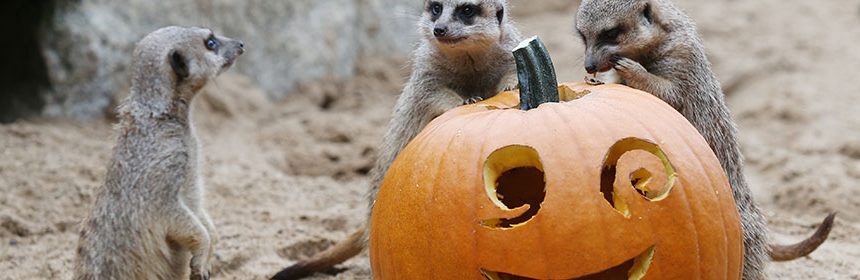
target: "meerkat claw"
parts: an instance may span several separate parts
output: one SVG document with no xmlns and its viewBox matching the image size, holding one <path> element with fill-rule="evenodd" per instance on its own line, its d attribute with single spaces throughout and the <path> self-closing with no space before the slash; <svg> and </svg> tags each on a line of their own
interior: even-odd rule
<svg viewBox="0 0 860 280">
<path fill-rule="evenodd" d="M 477 103 L 484 100 L 483 99 L 483 98 L 479 96 L 473 96 L 464 100 L 463 105 L 467 105 Z"/>
</svg>

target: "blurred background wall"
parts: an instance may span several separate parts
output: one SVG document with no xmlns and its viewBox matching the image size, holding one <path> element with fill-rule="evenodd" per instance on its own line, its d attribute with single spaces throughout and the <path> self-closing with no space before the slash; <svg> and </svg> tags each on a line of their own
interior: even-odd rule
<svg viewBox="0 0 860 280">
<path fill-rule="evenodd" d="M 128 88 L 127 68 L 135 42 L 151 31 L 167 25 L 191 25 L 211 27 L 218 34 L 244 40 L 249 50 L 234 70 L 252 78 L 274 99 L 284 97 L 300 82 L 324 77 L 345 78 L 352 76 L 355 64 L 364 56 L 401 55 L 409 51 L 415 36 L 414 26 L 422 1 L 408 0 L 294 0 L 288 1 L 258 0 L 242 1 L 220 0 L 170 1 L 128 0 L 78 0 L 74 1 L 38 0 L 9 0 L 2 4 L 3 37 L 19 38 L 4 45 L 10 61 L 3 63 L 0 102 L 0 121 L 9 122 L 21 117 L 44 114 L 48 116 L 84 119 L 101 116 L 111 112 L 117 95 Z"/>
</svg>

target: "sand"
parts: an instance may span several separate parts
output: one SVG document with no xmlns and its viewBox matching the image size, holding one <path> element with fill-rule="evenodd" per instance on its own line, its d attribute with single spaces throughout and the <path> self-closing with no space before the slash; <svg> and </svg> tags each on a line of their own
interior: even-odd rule
<svg viewBox="0 0 860 280">
<path fill-rule="evenodd" d="M 809 234 L 824 215 L 835 210 L 840 213 L 830 239 L 808 258 L 770 265 L 769 272 L 773 279 L 860 279 L 860 155 L 860 84 L 855 80 L 860 68 L 860 50 L 849 43 L 860 37 L 860 0 L 830 2 L 790 0 L 727 1 L 682 1 L 682 5 L 698 23 L 716 73 L 726 89 L 729 105 L 738 121 L 747 174 L 755 196 L 769 220 L 775 242 L 794 242 Z M 208 208 L 221 236 L 213 279 L 264 279 L 284 266 L 335 243 L 357 227 L 366 214 L 364 192 L 367 187 L 367 175 L 393 104 L 408 73 L 406 59 L 369 59 L 357 69 L 358 77 L 348 81 L 322 80 L 307 83 L 285 100 L 273 103 L 246 77 L 226 73 L 195 100 L 195 115 L 205 155 L 204 175 L 208 184 Z M 70 279 L 78 226 L 103 179 L 115 135 L 110 120 L 96 120 L 83 123 L 52 119 L 33 119 L 0 126 L 0 279 Z M 529 8 L 514 14 L 525 35 L 540 35 L 551 50 L 560 79 L 573 82 L 582 80 L 582 46 L 572 30 L 573 7 L 556 1 L 529 3 Z M 316 275 L 312 279 L 368 279 L 370 270 L 366 253 L 340 267 L 346 270 L 336 275 Z"/>
</svg>

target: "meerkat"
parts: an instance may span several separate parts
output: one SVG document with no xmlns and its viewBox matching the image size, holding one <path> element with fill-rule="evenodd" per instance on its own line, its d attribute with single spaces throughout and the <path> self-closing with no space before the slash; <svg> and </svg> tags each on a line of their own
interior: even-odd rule
<svg viewBox="0 0 860 280">
<path fill-rule="evenodd" d="M 765 265 L 769 255 L 772 260 L 789 260 L 812 253 L 826 238 L 832 226 L 834 214 L 829 215 L 813 235 L 796 245 L 768 245 L 766 221 L 754 201 L 744 176 L 742 157 L 738 142 L 736 126 L 724 101 L 724 95 L 707 59 L 703 45 L 692 20 L 669 0 L 583 0 L 576 15 L 576 28 L 586 47 L 584 65 L 587 72 L 593 74 L 615 69 L 623 84 L 651 93 L 668 103 L 688 119 L 706 139 L 718 158 L 728 177 L 742 222 L 745 257 L 743 279 L 752 280 L 765 279 Z"/>
<path fill-rule="evenodd" d="M 370 174 L 370 188 L 367 195 L 369 209 L 373 209 L 379 187 L 390 165 L 406 144 L 432 120 L 446 111 L 460 105 L 476 102 L 493 96 L 502 91 L 517 86 L 516 65 L 511 52 L 521 40 L 521 35 L 507 15 L 507 0 L 433 0 L 424 2 L 424 9 L 418 24 L 421 37 L 419 44 L 413 55 L 413 67 L 411 76 L 395 105 L 388 129 L 383 138 L 375 165 Z M 368 242 L 369 216 L 368 220 L 361 228 L 339 243 L 307 260 L 301 261 L 277 273 L 272 279 L 296 279 L 307 276 L 315 272 L 324 271 L 362 252 Z"/>
<path fill-rule="evenodd" d="M 98 190 L 95 202 L 87 218 L 83 221 L 78 245 L 74 279 L 208 279 L 217 236 L 213 224 L 204 207 L 204 191 L 199 165 L 201 158 L 190 114 L 190 101 L 200 89 L 219 74 L 229 68 L 244 51 L 244 42 L 215 35 L 210 29 L 172 26 L 156 30 L 137 43 L 132 60 L 132 84 L 129 97 L 119 106 L 118 138 L 103 186 Z"/>
</svg>

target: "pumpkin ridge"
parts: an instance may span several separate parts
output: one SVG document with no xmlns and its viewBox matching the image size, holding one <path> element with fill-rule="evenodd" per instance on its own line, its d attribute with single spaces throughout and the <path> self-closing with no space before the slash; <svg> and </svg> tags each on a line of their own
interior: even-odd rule
<svg viewBox="0 0 860 280">
<path fill-rule="evenodd" d="M 727 179 L 721 164 L 717 160 L 718 172 L 714 173 L 705 171 L 702 162 L 701 155 L 710 158 L 716 159 L 716 155 L 710 146 L 704 138 L 692 124 L 688 123 L 682 123 L 681 125 L 686 125 L 689 129 L 696 130 L 696 134 L 687 135 L 687 137 L 680 137 L 682 134 L 679 126 L 670 126 L 674 133 L 684 140 L 687 145 L 687 148 L 691 150 L 699 163 L 698 167 L 708 179 L 713 186 L 717 186 L 723 177 Z M 720 195 L 728 195 L 732 196 L 730 202 L 733 206 L 728 214 L 723 208 L 721 201 L 717 195 L 712 192 L 713 196 L 717 198 L 716 201 L 720 213 L 719 217 L 722 221 L 720 229 L 726 234 L 721 235 L 726 241 L 724 244 L 724 254 L 730 254 L 729 241 L 729 231 L 724 227 L 730 224 L 726 221 L 727 217 L 737 213 L 737 209 L 730 183 L 727 191 Z M 743 266 L 742 262 L 734 262 L 727 258 L 725 264 L 726 278 L 732 276 L 730 266 L 737 266 L 741 270 Z M 703 144 L 708 149 L 695 150 L 689 145 L 690 141 L 698 141 Z M 680 113 L 670 108 L 665 109 L 674 115 L 684 117 Z M 653 103 L 663 102 L 659 100 L 652 100 Z M 713 175 L 720 177 L 715 181 Z M 663 115 L 664 118 L 669 116 Z M 715 188 L 711 190 L 717 191 Z M 743 229 L 738 228 L 739 231 Z M 733 265 L 730 263 L 737 263 Z"/>
<path fill-rule="evenodd" d="M 595 118 L 593 112 L 599 111 L 590 106 L 580 106 L 574 103 L 564 102 L 557 106 L 544 106 L 551 109 L 564 120 L 565 126 L 568 128 L 566 132 L 567 133 L 581 132 L 579 128 L 572 125 L 576 121 L 571 121 L 569 113 L 570 109 L 561 106 L 576 106 L 585 113 L 577 116 L 579 118 L 591 118 L 591 121 L 581 121 L 588 123 L 600 123 L 602 120 Z M 593 98 L 590 102 L 594 102 L 604 98 L 600 92 L 596 91 L 592 91 L 589 95 Z M 610 248 L 608 244 L 612 242 L 600 242 L 603 249 L 598 252 L 610 252 L 614 250 L 614 248 Z M 602 163 L 600 160 L 596 160 L 595 166 L 589 166 L 588 170 L 600 170 L 602 167 Z M 606 224 L 600 223 L 593 226 L 603 228 L 602 232 L 608 232 L 613 229 Z M 601 203 L 599 207 L 606 211 L 615 211 L 614 208 L 605 203 Z M 588 153 L 582 145 L 576 145 L 578 154 L 587 155 Z M 600 136 L 611 130 L 607 129 L 603 126 L 595 126 L 601 131 Z M 583 188 L 590 188 L 594 186 L 583 186 Z M 600 271 L 592 271 L 588 273 L 595 273 Z M 596 193 L 599 193 L 599 185 Z M 598 211 L 594 209 L 590 211 Z M 599 183 L 599 177 L 597 181 Z M 596 197 L 600 197 L 598 194 Z M 602 254 L 600 257 L 604 257 Z"/>
<path fill-rule="evenodd" d="M 700 157 L 700 153 L 691 148 L 689 137 L 684 137 L 674 126 L 670 126 L 673 132 L 683 141 L 685 145 L 682 145 L 693 154 L 698 164 L 696 166 L 699 171 L 707 178 L 709 183 L 714 186 L 718 185 L 717 180 L 714 180 L 711 173 L 704 169 L 705 166 Z M 708 193 L 717 203 L 716 207 L 719 211 L 720 227 L 718 227 L 723 234 L 719 235 L 725 240 L 723 248 L 723 254 L 729 254 L 728 241 L 729 237 L 728 236 L 729 232 L 725 227 L 726 223 L 725 214 L 726 216 L 725 209 L 719 205 L 719 197 L 712 191 Z M 728 273 L 730 273 L 728 259 L 726 259 L 722 266 L 727 278 L 729 277 Z M 712 152 L 709 145 L 706 144 L 708 151 Z M 722 165 L 718 166 L 722 171 Z M 735 207 L 731 209 L 737 209 Z"/>
<path fill-rule="evenodd" d="M 474 168 L 477 170 L 482 169 L 484 164 L 483 160 L 485 157 L 487 145 L 489 141 L 488 137 L 483 137 L 479 145 L 480 148 L 477 152 L 477 158 L 482 159 L 481 161 L 477 161 Z M 481 116 L 485 118 L 490 118 L 489 123 L 484 130 L 479 133 L 483 135 L 486 135 L 485 131 L 490 130 L 490 128 L 495 127 L 499 118 L 500 118 L 501 114 L 493 114 L 486 116 Z M 469 195 L 478 199 L 483 199 L 484 195 L 484 190 L 481 188 L 469 188 L 473 192 Z M 473 213 L 471 217 L 478 217 L 478 219 L 473 227 L 480 227 L 480 215 L 478 210 L 479 204 L 475 204 L 471 209 Z M 473 234 L 472 245 L 476 251 L 479 246 L 478 240 L 480 236 L 479 234 Z M 473 254 L 473 262 L 476 267 L 481 267 L 480 254 Z M 483 176 L 481 176 L 481 179 L 478 183 L 482 185 L 486 183 L 483 182 Z"/>
<path fill-rule="evenodd" d="M 423 131 L 406 145 L 412 149 L 408 153 L 419 156 L 409 166 L 413 166 L 413 170 L 420 170 L 420 172 L 433 173 L 432 178 L 438 178 L 441 171 L 441 164 L 446 155 L 437 156 L 427 153 L 428 147 L 432 150 L 436 148 L 438 142 L 443 136 L 438 133 L 445 133 L 444 136 L 449 137 L 447 131 L 447 126 L 454 125 L 450 122 L 457 119 L 452 118 L 446 119 L 441 119 L 438 117 L 432 120 L 427 126 L 433 125 L 431 129 Z M 432 229 L 422 233 L 416 232 L 429 238 L 424 238 L 425 248 L 433 248 L 433 241 L 437 234 L 434 228 L 432 217 L 438 217 L 436 206 L 421 212 L 420 217 L 414 217 L 411 219 L 421 219 L 423 229 Z M 435 205 L 434 200 L 435 194 L 438 189 L 434 184 L 420 184 L 418 188 L 424 189 L 430 195 L 427 195 L 425 205 Z M 413 263 L 411 267 L 419 267 L 423 269 L 422 273 L 430 273 L 430 275 L 436 275 L 435 267 L 431 266 L 419 266 Z M 436 257 L 437 252 L 429 249 L 426 253 L 432 258 Z M 398 279 L 399 275 L 393 275 L 394 279 Z M 410 185 L 406 188 L 412 188 L 417 187 Z M 405 148 L 401 153 L 407 152 Z M 416 184 L 421 183 L 419 180 Z M 431 135 L 435 135 L 431 139 Z"/>
<path fill-rule="evenodd" d="M 452 146 L 457 142 L 458 138 L 469 139 L 462 130 L 464 127 L 471 127 L 472 123 L 482 119 L 484 116 L 467 114 L 462 116 L 462 119 L 448 119 L 439 126 L 440 130 L 445 131 L 445 136 L 449 138 L 441 156 L 438 156 L 437 171 L 433 181 L 438 181 L 442 172 L 447 169 L 442 165 L 453 164 L 447 160 L 452 150 Z M 430 205 L 435 206 L 440 191 L 448 191 L 448 189 L 460 189 L 460 186 L 434 186 L 430 196 Z M 435 213 L 430 217 L 448 217 L 447 211 L 452 211 L 452 209 L 441 209 L 438 207 L 431 207 L 431 211 Z M 444 233 L 434 231 L 434 237 L 427 240 L 443 240 L 447 239 Z M 449 256 L 437 256 L 438 252 L 434 250 L 431 259 L 444 258 Z M 434 270 L 439 269 L 435 266 L 431 266 L 432 275 L 440 275 Z M 466 189 L 475 189 L 470 187 L 466 184 Z M 468 179 L 460 183 L 464 184 L 469 181 Z M 427 227 L 426 228 L 431 229 L 434 227 Z M 428 248 L 432 248 L 431 244 Z M 476 249 L 478 245 L 474 245 Z"/>
<path fill-rule="evenodd" d="M 595 105 L 609 105 L 602 99 L 606 99 L 605 92 L 593 91 L 589 95 L 593 98 L 590 102 L 595 102 Z M 615 250 L 615 248 L 609 246 L 614 242 L 601 242 L 602 247 L 603 249 L 599 252 L 603 253 L 600 257 L 604 258 L 606 254 L 605 252 L 611 252 Z M 592 114 L 595 112 L 600 112 L 595 107 L 587 106 L 580 106 L 580 109 L 588 113 L 581 115 L 590 117 L 598 114 Z M 594 170 L 600 170 L 604 164 L 600 157 L 595 160 L 595 166 L 591 167 Z M 603 228 L 602 232 L 611 232 L 614 227 L 602 223 L 595 226 Z M 599 203 L 599 205 L 608 211 L 615 211 L 614 207 L 613 207 L 607 203 Z M 598 176 L 597 180 L 598 184 L 596 193 L 600 193 L 600 189 L 599 185 L 600 179 L 600 174 L 598 171 L 597 176 Z M 605 132 L 610 132 L 613 130 L 604 128 L 604 126 L 597 126 Z M 566 103 L 565 106 L 579 106 L 574 103 Z M 595 118 L 594 123 L 601 123 L 603 120 Z M 590 271 L 589 274 L 597 273 L 601 270 L 596 270 L 594 271 Z M 595 186 L 582 186 L 586 188 L 591 188 Z M 597 195 L 598 199 L 602 199 L 602 196 Z M 578 131 L 578 129 L 572 128 L 573 131 Z M 611 145 L 605 149 L 608 150 Z M 655 242 L 651 242 L 652 246 Z"/>
<path fill-rule="evenodd" d="M 550 275 L 551 271 L 549 265 L 549 261 L 550 257 L 546 253 L 552 251 L 551 248 L 547 248 L 548 244 L 545 234 L 553 232 L 550 225 L 544 223 L 545 219 L 539 219 L 537 212 L 533 218 L 534 220 L 531 226 L 536 226 L 540 228 L 538 232 L 538 243 L 542 245 L 541 261 L 540 263 L 544 265 L 543 270 L 543 274 L 546 276 Z M 541 120 L 547 120 L 545 121 L 536 121 L 530 118 L 527 119 L 533 123 L 538 123 L 534 126 L 527 124 L 526 128 L 538 129 L 539 128 L 547 131 L 552 134 L 554 132 L 550 125 L 550 115 L 554 115 L 552 111 L 542 111 L 532 110 L 536 113 L 540 113 L 542 116 L 537 116 Z M 542 166 L 544 185 L 544 199 L 540 203 L 542 207 L 546 200 L 552 198 L 547 196 L 548 179 L 548 175 L 545 167 Z M 554 152 L 559 144 L 558 142 L 552 142 L 547 145 L 550 147 L 542 147 Z M 537 153 L 538 147 L 533 147 Z M 541 156 L 539 152 L 537 156 Z M 543 165 L 543 159 L 541 158 Z"/>
</svg>

